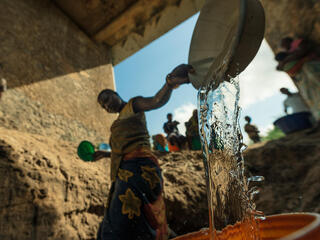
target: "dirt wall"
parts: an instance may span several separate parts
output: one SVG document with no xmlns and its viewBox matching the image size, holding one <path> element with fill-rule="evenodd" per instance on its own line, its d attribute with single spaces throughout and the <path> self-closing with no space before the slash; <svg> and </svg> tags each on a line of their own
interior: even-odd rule
<svg viewBox="0 0 320 240">
<path fill-rule="evenodd" d="M 278 49 L 280 41 L 283 37 L 290 36 L 297 37 L 304 37 L 312 40 L 320 44 L 320 2 L 316 0 L 261 0 L 266 14 L 266 31 L 265 35 L 266 39 L 274 51 Z"/>
</svg>

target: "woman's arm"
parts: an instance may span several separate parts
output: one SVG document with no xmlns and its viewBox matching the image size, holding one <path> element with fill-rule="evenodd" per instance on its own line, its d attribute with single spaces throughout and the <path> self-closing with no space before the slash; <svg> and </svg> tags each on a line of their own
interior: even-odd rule
<svg viewBox="0 0 320 240">
<path fill-rule="evenodd" d="M 167 103 L 171 95 L 173 88 L 169 87 L 167 83 L 157 92 L 157 94 L 153 97 L 139 97 L 135 98 L 133 104 L 133 108 L 135 112 L 147 111 L 159 108 Z"/>
<path fill-rule="evenodd" d="M 136 112 L 147 111 L 159 108 L 166 104 L 170 98 L 173 89 L 177 87 L 182 84 L 189 83 L 188 73 L 191 72 L 190 73 L 194 71 L 192 67 L 190 65 L 182 64 L 177 67 L 169 74 L 167 75 L 166 82 L 161 89 L 157 92 L 155 96 L 151 97 L 136 97 L 133 103 L 133 110 Z"/>
</svg>

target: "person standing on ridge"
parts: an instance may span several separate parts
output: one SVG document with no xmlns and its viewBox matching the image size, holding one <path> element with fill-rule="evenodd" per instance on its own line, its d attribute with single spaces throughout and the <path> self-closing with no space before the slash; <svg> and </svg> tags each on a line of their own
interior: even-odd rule
<svg viewBox="0 0 320 240">
<path fill-rule="evenodd" d="M 302 99 L 299 93 L 292 93 L 286 88 L 281 88 L 280 91 L 283 94 L 287 96 L 287 97 L 284 102 L 284 111 L 287 115 L 288 113 L 288 108 L 291 108 L 291 114 L 301 112 L 309 112 L 309 109 Z"/>
<path fill-rule="evenodd" d="M 177 127 L 180 123 L 177 121 L 173 121 L 172 118 L 172 113 L 168 113 L 167 115 L 167 119 L 168 121 L 164 123 L 163 128 L 165 132 L 168 136 L 171 134 L 175 134 L 179 135 L 179 131 Z"/>
<path fill-rule="evenodd" d="M 109 89 L 102 90 L 98 96 L 98 103 L 109 113 L 119 113 L 118 117 L 111 126 L 111 135 L 110 140 L 111 150 L 111 175 L 112 185 L 110 190 L 108 203 L 104 218 L 99 228 L 97 240 L 123 240 L 127 239 L 162 240 L 168 239 L 168 231 L 163 194 L 163 181 L 160 168 L 156 157 L 152 154 L 149 139 L 144 112 L 156 109 L 161 107 L 167 103 L 174 88 L 182 84 L 189 83 L 188 73 L 195 71 L 190 65 L 183 64 L 176 67 L 171 73 L 167 75 L 165 85 L 152 97 L 135 97 L 126 102 L 117 93 Z M 107 152 L 97 151 L 94 155 L 95 160 L 110 156 Z"/>
<path fill-rule="evenodd" d="M 259 130 L 258 129 L 255 125 L 251 124 L 251 118 L 248 116 L 246 116 L 245 119 L 247 122 L 244 127 L 245 132 L 246 132 L 251 140 L 255 143 L 257 143 L 261 141 L 259 134 Z"/>
<path fill-rule="evenodd" d="M 182 149 L 184 142 L 185 144 L 186 138 L 182 135 L 181 135 L 179 131 L 177 126 L 181 123 L 180 122 L 172 120 L 172 113 L 168 113 L 167 115 L 167 119 L 168 121 L 164 123 L 163 127 L 164 131 L 167 135 L 167 138 L 168 142 L 172 145 L 171 146 L 175 146 L 180 150 Z M 169 150 L 170 150 L 170 145 L 169 146 Z"/>
<path fill-rule="evenodd" d="M 5 92 L 7 89 L 7 84 L 5 79 L 3 77 L 0 82 L 0 100 L 4 91 Z"/>
</svg>

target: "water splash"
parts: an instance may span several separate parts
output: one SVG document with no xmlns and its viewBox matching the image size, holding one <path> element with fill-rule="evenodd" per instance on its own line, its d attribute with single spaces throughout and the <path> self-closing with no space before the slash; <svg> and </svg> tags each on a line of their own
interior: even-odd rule
<svg viewBox="0 0 320 240">
<path fill-rule="evenodd" d="M 250 181 L 251 182 L 263 182 L 265 180 L 263 176 L 252 176 L 247 179 L 249 184 Z"/>
<path fill-rule="evenodd" d="M 238 105 L 240 91 L 238 79 L 231 79 L 230 81 L 214 82 L 210 86 L 200 89 L 198 95 L 198 102 L 200 130 L 200 134 L 203 145 L 204 162 L 206 173 L 208 200 L 210 214 L 210 227 L 211 233 L 215 233 L 215 229 L 220 230 L 230 224 L 234 224 L 238 221 L 244 222 L 247 229 L 246 239 L 258 239 L 258 226 L 254 220 L 257 215 L 260 217 L 261 213 L 255 210 L 255 206 L 253 202 L 254 196 L 259 192 L 258 188 L 253 188 L 249 190 L 249 182 L 262 181 L 263 177 L 258 176 L 252 177 L 247 180 L 244 175 L 244 163 L 242 153 L 245 147 L 242 141 L 242 137 L 239 124 L 239 117 L 240 109 Z"/>
</svg>

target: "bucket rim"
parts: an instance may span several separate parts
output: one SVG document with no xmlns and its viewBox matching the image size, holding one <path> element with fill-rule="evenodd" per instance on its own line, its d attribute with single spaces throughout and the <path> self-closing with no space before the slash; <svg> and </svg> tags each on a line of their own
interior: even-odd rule
<svg viewBox="0 0 320 240">
<path fill-rule="evenodd" d="M 307 239 L 303 237 L 308 233 L 312 234 L 315 230 L 320 232 L 320 214 L 316 213 L 306 212 L 297 212 L 293 213 L 285 213 L 277 214 L 266 216 L 266 219 L 262 220 L 262 219 L 258 220 L 259 228 L 263 228 L 264 223 L 266 225 L 270 222 L 279 221 L 279 222 L 283 221 L 287 218 L 295 218 L 304 217 L 309 218 L 310 223 L 309 221 L 306 225 L 295 231 L 294 231 L 286 236 L 279 238 L 279 240 L 290 240 Z M 208 240 L 209 228 L 204 228 L 198 231 L 190 233 L 174 238 L 173 240 L 184 240 L 191 239 L 204 240 Z M 244 222 L 238 222 L 233 225 L 229 225 L 225 227 L 222 231 L 218 231 L 218 235 L 229 229 L 240 227 Z"/>
</svg>

